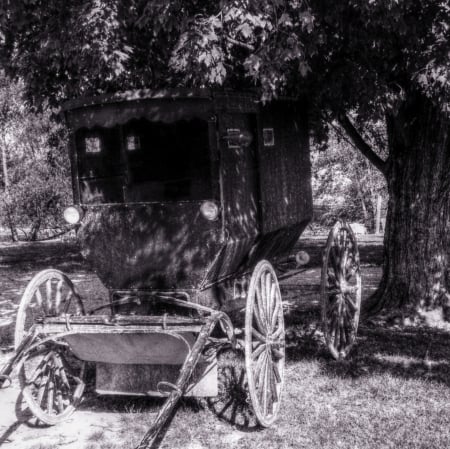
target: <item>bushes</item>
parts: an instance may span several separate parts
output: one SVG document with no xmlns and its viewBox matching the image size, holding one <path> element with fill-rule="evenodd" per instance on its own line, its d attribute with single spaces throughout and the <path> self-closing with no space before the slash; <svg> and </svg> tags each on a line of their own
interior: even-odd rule
<svg viewBox="0 0 450 449">
<path fill-rule="evenodd" d="M 330 127 L 327 144 L 328 151 L 321 151 L 313 146 L 311 155 L 313 176 L 312 183 L 315 212 L 314 221 L 319 225 L 327 228 L 333 224 L 337 218 L 343 218 L 351 222 L 359 222 L 364 224 L 367 229 L 374 230 L 378 198 L 380 195 L 386 205 L 387 199 L 387 192 L 386 183 L 382 174 L 367 161 L 360 153 L 355 151 L 349 143 L 340 137 L 338 128 Z M 383 127 L 379 122 L 371 125 L 373 130 L 382 135 Z"/>
<path fill-rule="evenodd" d="M 44 234 L 59 229 L 62 225 L 62 207 L 70 201 L 70 188 L 65 129 L 52 118 L 51 111 L 33 112 L 23 102 L 20 84 L 14 84 L 3 79 L 3 83 L 0 87 L 0 143 L 2 147 L 2 170 L 1 177 L 3 188 L 0 192 L 0 220 L 2 225 L 8 228 L 12 239 L 36 240 Z"/>
</svg>

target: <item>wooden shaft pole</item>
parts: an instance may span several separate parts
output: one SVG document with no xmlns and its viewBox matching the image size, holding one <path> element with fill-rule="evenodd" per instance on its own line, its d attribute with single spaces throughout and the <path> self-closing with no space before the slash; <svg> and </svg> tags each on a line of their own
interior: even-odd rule
<svg viewBox="0 0 450 449">
<path fill-rule="evenodd" d="M 2 368 L 0 372 L 0 388 L 4 386 L 4 382 L 10 380 L 9 376 L 16 365 L 21 359 L 24 353 L 30 348 L 36 337 L 36 330 L 33 326 L 26 336 L 22 340 L 22 341 L 12 357 L 10 358 Z"/>
<path fill-rule="evenodd" d="M 169 420 L 179 400 L 184 394 L 194 370 L 199 360 L 206 343 L 217 322 L 222 313 L 215 313 L 209 317 L 207 321 L 202 327 L 195 343 L 185 361 L 181 369 L 180 374 L 175 385 L 151 426 L 136 449 L 151 449 L 165 423 Z"/>
</svg>

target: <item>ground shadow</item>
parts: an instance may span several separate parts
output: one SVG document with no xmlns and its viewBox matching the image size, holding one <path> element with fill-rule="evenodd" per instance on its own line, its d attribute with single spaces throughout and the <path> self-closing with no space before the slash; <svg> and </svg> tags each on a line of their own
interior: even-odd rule
<svg viewBox="0 0 450 449">
<path fill-rule="evenodd" d="M 0 260 L 3 265 L 19 270 L 39 271 L 43 269 L 51 267 L 60 269 L 68 273 L 73 273 L 89 268 L 80 253 L 79 245 L 74 241 L 67 242 L 59 240 L 45 242 L 24 242 L 12 244 L 1 244 L 1 256 Z"/>
<path fill-rule="evenodd" d="M 328 352 L 323 341 L 318 314 L 313 312 L 302 314 L 295 314 L 289 317 L 289 323 L 286 330 L 287 358 L 288 363 L 293 363 L 305 360 L 317 360 L 321 365 L 322 373 L 332 376 L 355 378 L 363 376 L 379 374 L 387 372 L 394 376 L 409 379 L 425 379 L 429 381 L 442 383 L 450 387 L 450 356 L 449 333 L 436 328 L 401 326 L 394 326 L 366 323 L 361 324 L 358 331 L 357 343 L 345 361 L 335 361 Z"/>
<path fill-rule="evenodd" d="M 244 354 L 239 351 L 234 351 L 228 348 L 221 351 L 218 355 L 218 362 L 219 392 L 218 396 L 208 400 L 208 405 L 218 418 L 231 424 L 241 431 L 251 431 L 258 430 L 259 426 L 250 404 L 250 399 L 248 391 L 245 370 Z"/>
<path fill-rule="evenodd" d="M 0 447 L 5 443 L 11 442 L 10 438 L 17 430 L 21 425 L 27 425 L 34 426 L 33 421 L 33 415 L 24 403 L 22 393 L 19 393 L 15 403 L 15 413 L 17 420 L 7 428 L 3 432 L 0 436 Z"/>
</svg>

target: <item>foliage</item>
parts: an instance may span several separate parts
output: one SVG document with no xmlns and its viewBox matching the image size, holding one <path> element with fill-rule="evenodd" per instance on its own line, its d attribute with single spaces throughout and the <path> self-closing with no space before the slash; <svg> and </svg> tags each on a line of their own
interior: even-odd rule
<svg viewBox="0 0 450 449">
<path fill-rule="evenodd" d="M 265 1 L 247 0 L 147 2 L 143 0 L 109 1 L 104 0 L 64 1 L 25 0 L 20 2 L 3 2 L 0 8 L 0 22 L 3 38 L 0 54 L 10 74 L 23 77 L 29 97 L 41 103 L 48 99 L 54 102 L 72 96 L 114 89 L 141 86 L 154 87 L 180 83 L 184 85 L 260 85 L 267 97 L 283 93 L 308 92 L 311 100 L 334 110 L 354 110 L 379 115 L 388 108 L 396 108 L 408 89 L 418 89 L 447 105 L 450 91 L 448 42 L 450 37 L 449 4 L 442 0 L 378 0 L 374 1 L 348 0 L 339 2 L 288 0 Z"/>
<path fill-rule="evenodd" d="M 343 0 L 338 2 L 293 0 L 173 0 L 166 2 L 149 2 L 145 0 L 24 0 L 17 2 L 5 1 L 0 4 L 0 58 L 9 75 L 23 79 L 28 100 L 35 105 L 58 104 L 64 98 L 139 87 L 159 88 L 169 86 L 219 86 L 243 89 L 253 87 L 260 88 L 263 101 L 281 95 L 300 97 L 308 102 L 312 127 L 318 140 L 323 142 L 327 140 L 326 124 L 336 120 L 355 145 L 387 179 L 390 197 L 387 229 L 393 233 L 386 241 L 391 245 L 400 242 L 395 252 L 404 254 L 395 258 L 391 251 L 382 286 L 392 296 L 414 296 L 414 303 L 420 303 L 423 292 L 434 297 L 433 274 L 425 266 L 432 266 L 431 248 L 442 247 L 443 221 L 437 215 L 450 191 L 439 170 L 424 179 L 410 175 L 414 172 L 425 174 L 420 165 L 428 162 L 433 173 L 439 160 L 445 172 L 450 164 L 441 149 L 448 146 L 447 135 L 450 106 L 450 7 L 447 0 Z M 389 138 L 385 159 L 363 131 L 368 123 L 386 119 Z M 447 252 L 439 254 L 441 276 L 449 266 Z M 437 203 L 435 208 L 422 207 L 429 217 L 414 207 Z M 428 197 L 412 201 L 415 190 Z M 429 189 L 424 187 L 432 176 L 437 180 Z M 439 223 L 434 229 L 425 232 L 428 223 Z M 428 240 L 412 238 L 415 234 L 426 235 Z M 420 148 L 412 149 L 412 142 L 419 142 Z M 412 227 L 409 231 L 402 225 L 406 223 Z"/>
<path fill-rule="evenodd" d="M 2 147 L 2 180 L 3 188 L 0 194 L 1 223 L 10 229 L 13 238 L 17 238 L 19 229 L 27 239 L 34 240 L 38 238 L 40 232 L 48 228 L 58 228 L 61 224 L 61 207 L 69 201 L 68 164 L 65 146 L 65 132 L 61 125 L 54 122 L 49 111 L 34 114 L 25 104 L 22 97 L 23 93 L 21 84 L 3 80 L 3 85 L 0 89 L 0 108 L 2 112 L 0 123 L 0 143 Z"/>
<path fill-rule="evenodd" d="M 311 156 L 313 171 L 312 184 L 314 204 L 324 211 L 320 217 L 320 223 L 328 227 L 332 225 L 339 216 L 351 222 L 357 221 L 363 222 L 368 229 L 375 230 L 375 225 L 378 194 L 382 198 L 385 207 L 387 198 L 387 189 L 386 182 L 382 174 L 371 165 L 353 146 L 351 142 L 337 123 L 333 123 L 329 126 L 326 144 L 327 150 L 323 152 L 318 145 L 313 146 Z M 367 140 L 377 140 L 379 146 L 384 147 L 386 138 L 383 122 L 376 122 L 367 127 L 372 133 Z"/>
<path fill-rule="evenodd" d="M 378 0 L 374 1 L 348 0 L 339 2 L 288 0 L 265 1 L 247 0 L 147 2 L 143 0 L 109 1 L 104 0 L 66 1 L 27 0 L 20 2 L 4 2 L 0 9 L 0 22 L 3 38 L 0 53 L 8 73 L 24 78 L 28 97 L 38 103 L 103 91 L 140 87 L 158 87 L 177 84 L 190 85 L 261 86 L 266 98 L 283 93 L 294 94 L 306 93 L 318 109 L 339 112 L 351 110 L 358 112 L 358 118 L 381 116 L 388 109 L 396 109 L 408 90 L 418 89 L 447 107 L 450 92 L 448 43 L 450 36 L 449 4 L 442 0 Z"/>
</svg>

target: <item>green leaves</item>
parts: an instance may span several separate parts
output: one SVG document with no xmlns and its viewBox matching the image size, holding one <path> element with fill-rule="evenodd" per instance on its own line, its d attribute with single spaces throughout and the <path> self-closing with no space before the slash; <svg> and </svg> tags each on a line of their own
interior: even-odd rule
<svg viewBox="0 0 450 449">
<path fill-rule="evenodd" d="M 34 113 L 25 105 L 23 97 L 23 83 L 14 83 L 1 77 L 0 96 L 0 135 L 2 163 L 0 198 L 0 216 L 4 225 L 13 229 L 32 229 L 30 236 L 35 238 L 41 228 L 52 228 L 62 224 L 62 207 L 68 204 L 71 196 L 67 155 L 65 130 L 51 119 L 51 110 L 40 113 Z"/>
<path fill-rule="evenodd" d="M 400 92 L 414 88 L 421 90 L 438 101 L 447 101 L 450 90 L 448 79 L 450 60 L 448 45 L 450 41 L 450 7 L 447 0 L 426 0 L 419 2 L 412 0 L 359 0 L 303 2 L 299 0 L 224 0 L 220 1 L 174 0 L 163 2 L 149 2 L 145 0 L 47 0 L 36 0 L 27 2 L 6 2 L 0 9 L 1 36 L 0 41 L 0 58 L 9 74 L 24 78 L 29 98 L 36 103 L 50 102 L 55 105 L 64 98 L 107 91 L 144 87 L 225 85 L 240 88 L 255 85 L 261 87 L 265 98 L 286 93 L 290 95 L 307 94 L 318 108 L 355 109 L 369 115 L 395 106 L 401 99 Z"/>
</svg>

